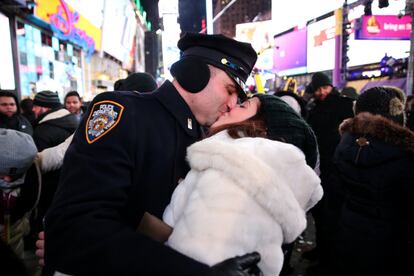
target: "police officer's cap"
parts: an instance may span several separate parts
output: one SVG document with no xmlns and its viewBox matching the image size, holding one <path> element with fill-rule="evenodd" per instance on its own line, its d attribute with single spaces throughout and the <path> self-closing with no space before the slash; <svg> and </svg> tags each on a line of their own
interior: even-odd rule
<svg viewBox="0 0 414 276">
<path fill-rule="evenodd" d="M 231 78 L 237 83 L 242 90 L 244 90 L 246 80 L 251 72 L 257 59 L 257 55 L 251 44 L 240 42 L 222 35 L 210 35 L 194 33 L 186 33 L 178 42 L 178 47 L 183 53 L 182 58 L 191 57 L 196 57 L 201 59 L 207 63 L 223 70 L 228 73 Z"/>
</svg>

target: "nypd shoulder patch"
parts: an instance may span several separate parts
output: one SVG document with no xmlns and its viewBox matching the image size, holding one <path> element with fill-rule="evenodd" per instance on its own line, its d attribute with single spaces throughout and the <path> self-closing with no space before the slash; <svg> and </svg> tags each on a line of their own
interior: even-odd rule
<svg viewBox="0 0 414 276">
<path fill-rule="evenodd" d="M 93 143 L 111 131 L 119 122 L 121 118 L 124 108 L 125 107 L 120 104 L 112 101 L 107 100 L 101 101 L 94 104 L 88 117 L 86 124 L 86 138 L 89 144 Z"/>
</svg>

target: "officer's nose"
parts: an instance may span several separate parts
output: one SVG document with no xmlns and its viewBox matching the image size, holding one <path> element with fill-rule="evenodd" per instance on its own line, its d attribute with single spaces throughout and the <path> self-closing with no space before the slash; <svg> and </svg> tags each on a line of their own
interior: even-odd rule
<svg viewBox="0 0 414 276">
<path fill-rule="evenodd" d="M 236 95 L 235 93 L 231 95 L 229 100 L 228 103 L 227 108 L 228 106 L 228 111 L 234 108 L 237 104 L 237 93 Z"/>
</svg>

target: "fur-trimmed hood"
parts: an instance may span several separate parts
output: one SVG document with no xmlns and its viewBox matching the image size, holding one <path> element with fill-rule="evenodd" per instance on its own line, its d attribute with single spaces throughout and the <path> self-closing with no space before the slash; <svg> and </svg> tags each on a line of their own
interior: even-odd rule
<svg viewBox="0 0 414 276">
<path fill-rule="evenodd" d="M 223 176 L 228 177 L 237 185 L 255 198 L 256 202 L 281 225 L 284 235 L 284 239 L 288 242 L 294 240 L 306 227 L 305 211 L 314 206 L 321 198 L 323 193 L 318 176 L 306 163 L 304 154 L 296 147 L 289 144 L 261 138 L 245 138 L 233 139 L 224 131 L 209 138 L 194 144 L 188 148 L 188 160 L 192 169 L 201 171 L 211 169 L 219 171 Z"/>
<path fill-rule="evenodd" d="M 394 122 L 379 115 L 375 115 L 365 112 L 359 114 L 353 118 L 345 121 L 340 127 L 340 133 L 349 133 L 355 136 L 359 136 L 364 137 L 369 140 L 371 138 L 377 139 L 387 144 L 401 148 L 402 150 L 414 153 L 414 133 L 407 128 L 401 126 Z"/>
</svg>

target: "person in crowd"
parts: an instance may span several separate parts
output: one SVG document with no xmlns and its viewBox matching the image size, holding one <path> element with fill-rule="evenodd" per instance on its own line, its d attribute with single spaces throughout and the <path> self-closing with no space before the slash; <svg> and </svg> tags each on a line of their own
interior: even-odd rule
<svg viewBox="0 0 414 276">
<path fill-rule="evenodd" d="M 356 89 L 352 87 L 348 86 L 343 88 L 340 94 L 342 97 L 346 97 L 354 101 L 357 100 L 358 96 L 358 93 Z"/>
<path fill-rule="evenodd" d="M 39 152 L 46 148 L 55 146 L 61 143 L 77 129 L 77 120 L 75 115 L 71 113 L 63 107 L 59 99 L 58 94 L 51 91 L 41 91 L 35 95 L 33 105 L 33 111 L 36 116 L 36 122 L 33 137 Z"/>
<path fill-rule="evenodd" d="M 144 214 L 148 213 L 160 219 L 180 179 L 184 178 L 189 169 L 184 157 L 188 146 L 201 139 L 203 132 L 202 126 L 211 126 L 220 115 L 235 107 L 238 93 L 243 97 L 243 86 L 258 56 L 250 44 L 239 42 L 221 35 L 208 35 L 187 33 L 177 44 L 183 55 L 170 69 L 175 79 L 171 82 L 167 81 L 152 93 L 140 93 L 124 91 L 101 93 L 93 100 L 76 133 L 66 153 L 59 187 L 45 221 L 45 264 L 53 270 L 68 274 L 83 275 L 228 275 L 248 275 L 249 271 L 259 271 L 257 264 L 261 255 L 254 253 L 232 257 L 212 266 L 199 262 L 149 238 L 136 230 Z"/>
<path fill-rule="evenodd" d="M 17 130 L 31 135 L 33 134 L 33 129 L 30 123 L 25 117 L 20 114 L 20 108 L 18 104 L 18 100 L 16 95 L 8 91 L 0 90 L 0 128 L 4 128 Z"/>
<path fill-rule="evenodd" d="M 374 87 L 367 90 L 358 97 L 355 107 L 355 118 L 347 120 L 341 125 L 342 139 L 336 150 L 334 158 L 334 168 L 331 186 L 326 191 L 326 210 L 330 223 L 330 239 L 332 262 L 334 269 L 331 275 L 353 275 L 357 276 L 368 275 L 412 275 L 414 270 L 408 258 L 413 254 L 409 251 L 408 241 L 413 239 L 413 233 L 408 230 L 414 226 L 413 209 L 412 205 L 414 201 L 414 174 L 410 173 L 414 165 L 414 132 L 404 127 L 405 119 L 404 109 L 405 99 L 404 92 L 395 87 Z"/>
<path fill-rule="evenodd" d="M 82 106 L 82 100 L 78 92 L 76 91 L 70 91 L 65 95 L 64 102 L 64 107 L 71 113 L 75 115 L 78 121 L 79 123 L 83 115 Z"/>
<path fill-rule="evenodd" d="M 29 98 L 27 98 L 22 100 L 21 99 L 20 106 L 21 110 L 21 114 L 30 122 L 32 126 L 34 125 L 36 118 L 36 117 L 33 111 L 33 100 Z"/>
<path fill-rule="evenodd" d="M 41 91 L 35 95 L 33 110 L 37 118 L 34 130 L 33 138 L 37 147 L 38 151 L 58 145 L 66 140 L 70 135 L 74 133 L 78 125 L 78 122 L 75 115 L 66 110 L 61 104 L 57 93 L 49 91 Z M 32 231 L 33 243 L 37 236 L 37 233 L 43 230 L 43 218 L 52 201 L 59 180 L 60 170 L 54 170 L 43 174 L 43 187 L 39 203 L 37 209 L 36 216 L 32 220 Z"/>
<path fill-rule="evenodd" d="M 157 85 L 156 81 L 153 76 L 145 72 L 137 72 L 129 75 L 127 78 L 118 80 L 114 83 L 114 90 L 117 91 L 135 91 L 143 93 L 150 92 L 151 92 L 157 89 Z"/>
<path fill-rule="evenodd" d="M 340 96 L 339 92 L 332 84 L 328 76 L 319 72 L 313 75 L 309 87 L 309 91 L 313 94 L 314 100 L 313 108 L 309 111 L 307 121 L 315 132 L 318 142 L 320 157 L 320 176 L 324 190 L 329 184 L 329 177 L 331 170 L 331 164 L 333 155 L 336 147 L 340 139 L 338 128 L 341 122 L 345 119 L 353 117 L 353 103 L 351 99 Z M 319 260 L 319 265 L 311 269 L 308 273 L 313 273 L 312 270 L 316 272 L 320 270 L 324 270 L 325 261 L 327 256 L 322 256 L 326 251 L 326 241 L 324 231 L 326 224 L 323 212 L 323 198 L 311 211 L 315 221 L 316 235 L 316 246 L 314 250 L 305 252 L 302 257 L 313 260 Z"/>
<path fill-rule="evenodd" d="M 28 234 L 30 229 L 29 222 L 30 213 L 36 207 L 40 193 L 41 180 L 38 165 L 34 160 L 37 153 L 37 149 L 31 136 L 25 133 L 16 130 L 0 128 L 0 143 L 1 147 L 0 154 L 0 190 L 1 194 L 0 201 L 0 228 L 1 238 L 8 244 L 18 257 L 23 259 L 24 255 L 24 237 Z"/>
<path fill-rule="evenodd" d="M 171 247 L 201 262 L 211 265 L 232 256 L 257 250 L 261 256 L 259 266 L 264 275 L 279 275 L 283 262 L 282 243 L 292 243 L 306 227 L 306 212 L 323 196 L 319 178 L 313 169 L 317 159 L 317 142 L 312 130 L 302 118 L 282 100 L 275 96 L 258 94 L 219 118 L 211 127 L 210 132 L 212 136 L 190 146 L 187 151 L 187 157 L 191 170 L 174 191 L 171 202 L 164 212 L 163 219 L 173 229 L 167 243 Z"/>
</svg>

